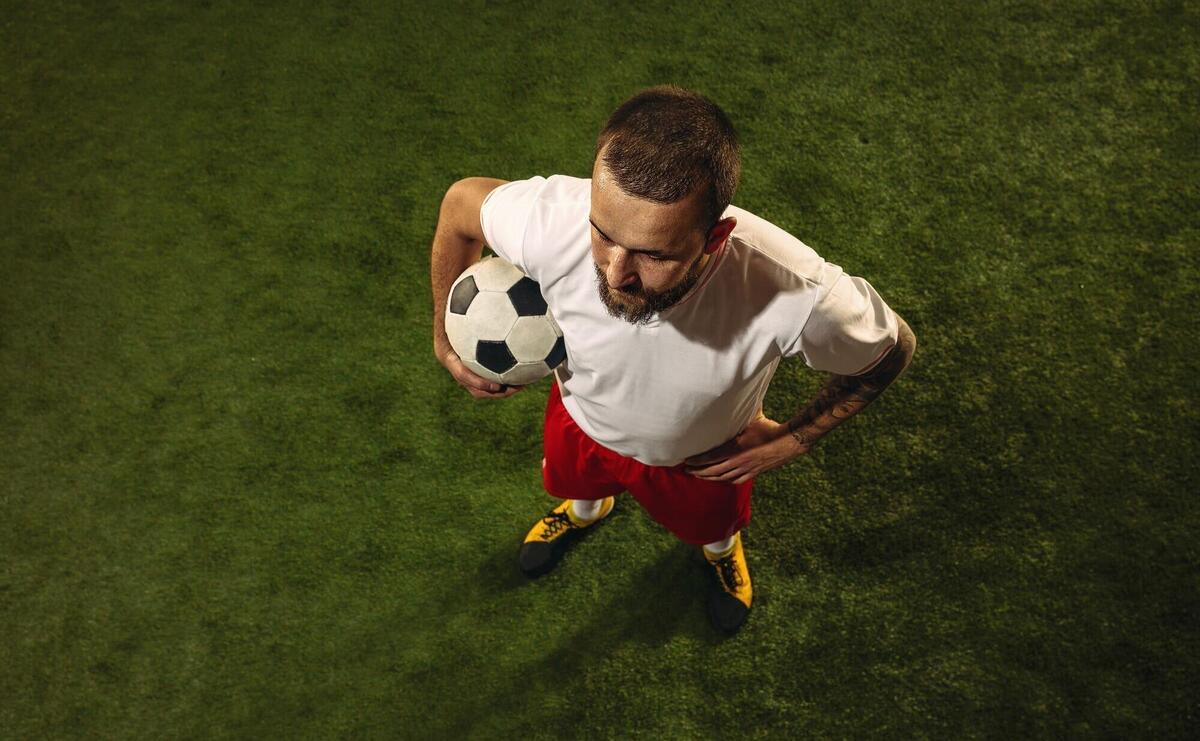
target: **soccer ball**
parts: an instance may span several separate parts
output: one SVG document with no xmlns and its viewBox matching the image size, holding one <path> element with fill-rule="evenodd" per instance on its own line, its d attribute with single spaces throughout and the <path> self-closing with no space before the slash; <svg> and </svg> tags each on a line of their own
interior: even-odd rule
<svg viewBox="0 0 1200 741">
<path fill-rule="evenodd" d="M 447 304 L 445 326 L 450 343 L 465 365 L 476 374 L 495 382 L 508 385 L 525 385 L 546 376 L 566 358 L 563 334 L 549 311 L 538 284 L 510 263 L 498 257 L 488 257 L 472 265 L 459 276 L 452 286 Z"/>
</svg>

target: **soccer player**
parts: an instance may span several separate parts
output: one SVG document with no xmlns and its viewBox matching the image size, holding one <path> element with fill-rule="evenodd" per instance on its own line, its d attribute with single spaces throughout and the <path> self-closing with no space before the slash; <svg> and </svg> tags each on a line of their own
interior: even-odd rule
<svg viewBox="0 0 1200 741">
<path fill-rule="evenodd" d="M 549 571 L 567 546 L 611 513 L 616 495 L 627 490 L 652 518 L 684 542 L 700 546 L 715 584 L 708 598 L 709 617 L 718 629 L 733 634 L 744 623 L 752 603 L 752 587 L 741 532 L 749 522 L 753 478 L 806 454 L 821 437 L 869 404 L 909 365 L 917 343 L 911 330 L 865 279 L 850 275 L 783 230 L 731 203 L 740 177 L 740 145 L 728 116 L 705 96 L 671 85 L 640 91 L 618 107 L 598 136 L 591 179 L 557 175 L 513 181 L 474 177 L 455 182 L 444 196 L 432 248 L 435 356 L 475 399 L 502 399 L 520 390 L 490 382 L 467 370 L 444 332 L 445 301 L 453 280 L 481 257 L 484 244 L 536 280 L 564 335 L 568 359 L 557 369 L 545 413 L 543 479 L 546 492 L 562 501 L 529 530 L 517 556 L 521 570 L 532 578 Z M 780 360 L 797 356 L 813 369 L 831 374 L 816 398 L 783 423 L 765 417 L 761 403 Z"/>
</svg>

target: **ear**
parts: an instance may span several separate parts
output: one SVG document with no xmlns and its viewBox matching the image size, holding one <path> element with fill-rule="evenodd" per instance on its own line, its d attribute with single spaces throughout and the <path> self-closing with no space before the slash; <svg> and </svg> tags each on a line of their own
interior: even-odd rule
<svg viewBox="0 0 1200 741">
<path fill-rule="evenodd" d="M 715 224 L 712 230 L 710 230 L 707 242 L 704 249 L 705 254 L 712 254 L 716 252 L 726 240 L 735 227 L 737 222 L 735 217 L 726 217 Z"/>
</svg>

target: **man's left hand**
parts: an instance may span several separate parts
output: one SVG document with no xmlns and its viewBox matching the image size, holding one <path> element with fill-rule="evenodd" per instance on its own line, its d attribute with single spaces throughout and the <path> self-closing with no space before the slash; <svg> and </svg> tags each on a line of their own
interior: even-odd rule
<svg viewBox="0 0 1200 741">
<path fill-rule="evenodd" d="M 787 432 L 786 426 L 767 418 L 760 412 L 759 416 L 734 438 L 704 453 L 689 458 L 684 461 L 687 472 L 701 479 L 741 484 L 766 471 L 779 467 L 809 451 Z"/>
</svg>

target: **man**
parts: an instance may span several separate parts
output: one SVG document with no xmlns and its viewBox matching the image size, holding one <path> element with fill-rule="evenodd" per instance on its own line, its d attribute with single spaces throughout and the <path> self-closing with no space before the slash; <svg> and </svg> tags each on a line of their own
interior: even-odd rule
<svg viewBox="0 0 1200 741">
<path fill-rule="evenodd" d="M 614 112 L 598 138 L 591 180 L 556 175 L 520 181 L 468 178 L 453 184 L 443 200 L 432 252 L 435 355 L 474 398 L 503 398 L 517 392 L 471 374 L 452 350 L 444 332 L 445 301 L 453 280 L 480 257 L 484 243 L 537 281 L 565 337 L 568 359 L 556 372 L 545 416 L 543 484 L 561 502 L 527 532 L 518 563 L 528 576 L 538 576 L 555 566 L 565 547 L 610 514 L 617 494 L 628 490 L 649 515 L 683 541 L 700 546 L 715 582 L 707 605 L 716 627 L 732 634 L 744 623 L 752 602 L 751 582 L 740 532 L 749 522 L 753 478 L 807 453 L 819 438 L 874 400 L 908 366 L 916 346 L 914 334 L 864 279 L 848 275 L 783 230 L 730 203 L 740 176 L 740 151 L 735 131 L 724 112 L 704 96 L 673 86 L 657 86 L 637 93 Z M 784 424 L 765 418 L 761 404 L 780 359 L 800 355 L 811 368 L 833 374 L 814 400 Z"/>
</svg>

